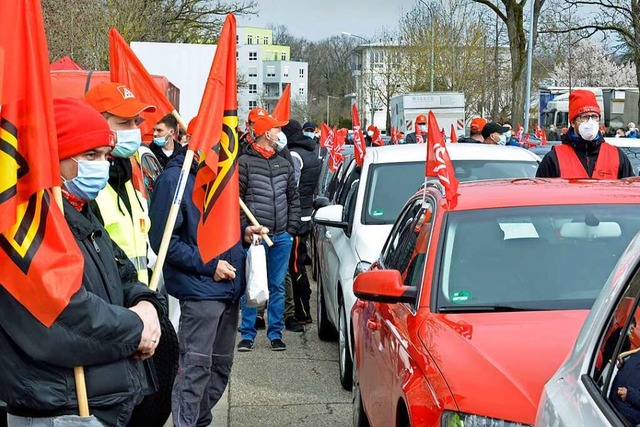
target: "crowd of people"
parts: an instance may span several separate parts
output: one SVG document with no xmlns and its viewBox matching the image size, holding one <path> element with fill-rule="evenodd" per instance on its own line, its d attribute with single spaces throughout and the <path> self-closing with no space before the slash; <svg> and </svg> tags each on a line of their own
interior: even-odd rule
<svg viewBox="0 0 640 427">
<path fill-rule="evenodd" d="M 148 201 L 147 192 L 135 182 L 136 154 L 143 141 L 137 124 L 141 113 L 156 108 L 138 99 L 124 84 L 104 83 L 89 89 L 84 100 L 54 99 L 65 217 L 84 258 L 83 285 L 50 329 L 42 326 L 0 286 L 0 360 L 8 367 L 0 375 L 11 426 L 40 425 L 74 419 L 77 409 L 72 368 L 86 365 L 88 392 L 94 425 L 125 425 L 142 397 L 154 393 L 153 368 L 149 366 L 162 335 L 158 320 L 167 314 L 166 298 L 148 288 L 150 274 L 147 253 L 158 251 L 186 152 L 189 129 L 182 135 L 175 117 L 168 115 L 155 124 L 149 148 L 163 168 Z M 239 242 L 208 263 L 201 262 L 196 235 L 200 213 L 190 197 L 183 196 L 163 268 L 166 291 L 180 301 L 179 346 L 179 367 L 172 390 L 171 410 L 175 426 L 209 425 L 211 413 L 227 386 L 235 353 L 254 350 L 258 330 L 265 329 L 272 351 L 286 351 L 283 329 L 301 333 L 313 320 L 310 307 L 311 288 L 307 274 L 307 241 L 312 230 L 313 195 L 323 162 L 316 124 L 274 118 L 266 109 L 256 108 L 249 113 L 245 130 L 239 138 L 238 172 L 240 196 L 261 225 L 252 225 L 242 212 Z M 633 176 L 633 169 L 623 151 L 605 142 L 599 126 L 600 109 L 592 92 L 577 90 L 570 95 L 569 128 L 541 162 L 537 177 L 616 179 Z M 246 248 L 257 242 L 266 248 L 269 301 L 263 310 L 244 304 Z M 509 145 L 519 145 L 510 125 L 474 118 L 470 124 L 470 134 L 458 142 Z M 401 144 L 427 140 L 426 115 L 416 118 L 417 131 L 401 136 Z M 185 195 L 193 192 L 197 166 L 194 162 L 187 181 Z M 274 243 L 268 247 L 260 238 L 267 234 Z M 238 329 L 241 337 L 236 347 Z"/>
</svg>

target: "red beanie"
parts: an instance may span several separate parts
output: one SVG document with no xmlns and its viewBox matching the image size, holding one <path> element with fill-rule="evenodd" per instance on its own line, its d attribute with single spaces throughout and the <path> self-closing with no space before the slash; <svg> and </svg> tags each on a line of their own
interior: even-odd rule
<svg viewBox="0 0 640 427">
<path fill-rule="evenodd" d="M 53 100 L 58 146 L 59 159 L 63 160 L 85 152 L 95 148 L 108 146 L 113 147 L 115 142 L 112 132 L 105 118 L 85 101 L 69 98 L 59 98 Z"/>
<path fill-rule="evenodd" d="M 600 114 L 600 108 L 598 104 L 594 93 L 589 90 L 574 90 L 569 96 L 569 121 L 573 122 L 579 115 L 587 113 L 595 113 Z"/>
</svg>

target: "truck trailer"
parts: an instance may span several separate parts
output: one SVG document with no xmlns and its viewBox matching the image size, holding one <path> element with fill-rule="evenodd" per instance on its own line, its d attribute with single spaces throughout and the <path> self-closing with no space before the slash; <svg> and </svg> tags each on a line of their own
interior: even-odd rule
<svg viewBox="0 0 640 427">
<path fill-rule="evenodd" d="M 415 119 L 419 114 L 427 115 L 430 110 L 434 112 L 440 128 L 445 130 L 446 135 L 450 136 L 451 125 L 453 125 L 458 136 L 463 135 L 465 126 L 465 98 L 463 93 L 455 92 L 415 92 L 394 96 L 391 100 L 391 125 L 407 134 L 415 131 Z"/>
</svg>

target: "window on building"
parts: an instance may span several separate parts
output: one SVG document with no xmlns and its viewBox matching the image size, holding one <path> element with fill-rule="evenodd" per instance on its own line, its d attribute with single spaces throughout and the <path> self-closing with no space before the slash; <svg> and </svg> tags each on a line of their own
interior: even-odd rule
<svg viewBox="0 0 640 427">
<path fill-rule="evenodd" d="M 287 60 L 287 57 L 286 52 L 281 52 L 281 60 L 283 61 Z"/>
<path fill-rule="evenodd" d="M 266 76 L 269 77 L 275 77 L 276 75 L 275 70 L 275 66 L 267 66 L 266 69 Z"/>
<path fill-rule="evenodd" d="M 248 67 L 248 77 L 257 77 L 257 67 L 255 66 L 250 66 L 252 67 Z"/>
<path fill-rule="evenodd" d="M 252 109 L 257 107 L 257 101 L 253 100 L 255 101 L 249 101 L 249 108 Z"/>
<path fill-rule="evenodd" d="M 257 52 L 249 52 L 249 59 L 250 61 L 254 61 L 257 60 Z"/>
<path fill-rule="evenodd" d="M 304 78 L 304 68 L 300 68 L 299 71 L 299 76 L 300 78 Z"/>
<path fill-rule="evenodd" d="M 304 85 L 301 84 L 298 91 L 299 95 L 304 95 L 305 93 L 305 89 Z"/>
<path fill-rule="evenodd" d="M 249 84 L 249 93 L 252 94 L 256 94 L 257 92 L 257 85 L 255 84 Z"/>
<path fill-rule="evenodd" d="M 247 37 L 247 43 L 248 45 L 252 45 L 253 43 L 253 36 L 252 34 L 248 34 Z"/>
<path fill-rule="evenodd" d="M 236 42 L 238 45 L 239 41 L 239 35 L 236 35 Z"/>
<path fill-rule="evenodd" d="M 291 67 L 287 66 L 283 66 L 283 76 L 285 77 L 289 77 L 289 68 Z"/>
<path fill-rule="evenodd" d="M 278 60 L 278 52 L 273 52 L 273 60 L 276 61 Z"/>
<path fill-rule="evenodd" d="M 269 43 L 269 38 L 268 36 L 264 36 L 263 39 L 263 44 L 268 45 Z"/>
<path fill-rule="evenodd" d="M 377 68 L 382 68 L 384 64 L 384 52 L 380 51 L 374 51 L 373 54 L 373 66 Z"/>
</svg>

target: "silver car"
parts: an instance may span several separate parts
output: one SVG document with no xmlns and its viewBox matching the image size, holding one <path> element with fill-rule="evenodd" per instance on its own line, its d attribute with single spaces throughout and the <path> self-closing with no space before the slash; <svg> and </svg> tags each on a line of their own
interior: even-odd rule
<svg viewBox="0 0 640 427">
<path fill-rule="evenodd" d="M 640 317 L 640 234 L 638 234 L 622 255 L 595 303 L 579 335 L 572 351 L 565 362 L 544 387 L 536 419 L 535 426 L 623 426 L 640 424 L 640 331 L 635 327 Z"/>
</svg>

